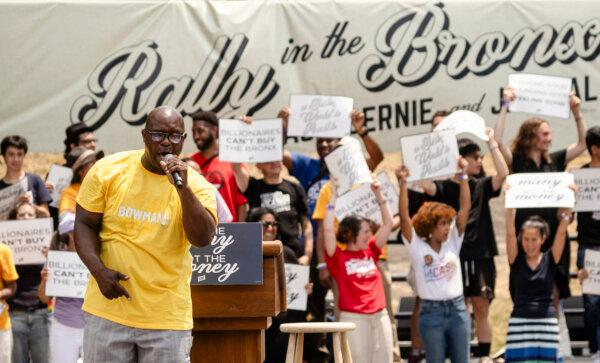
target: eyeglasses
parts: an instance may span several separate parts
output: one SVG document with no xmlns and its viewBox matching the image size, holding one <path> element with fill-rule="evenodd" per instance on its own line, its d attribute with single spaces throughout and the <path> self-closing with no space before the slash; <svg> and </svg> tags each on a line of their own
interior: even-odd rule
<svg viewBox="0 0 600 363">
<path fill-rule="evenodd" d="M 99 141 L 98 139 L 94 138 L 93 139 L 81 140 L 81 143 L 84 145 L 88 145 L 92 143 L 98 143 Z"/>
<path fill-rule="evenodd" d="M 273 221 L 261 221 L 262 225 L 266 228 L 271 227 L 276 228 L 278 226 L 277 222 Z"/>
<path fill-rule="evenodd" d="M 149 131 L 145 129 L 143 130 L 145 133 L 150 135 L 152 141 L 157 142 L 161 142 L 165 140 L 167 137 L 169 141 L 174 144 L 178 144 L 182 142 L 186 135 L 185 133 L 181 134 L 177 133 L 167 133 L 155 131 Z"/>
</svg>

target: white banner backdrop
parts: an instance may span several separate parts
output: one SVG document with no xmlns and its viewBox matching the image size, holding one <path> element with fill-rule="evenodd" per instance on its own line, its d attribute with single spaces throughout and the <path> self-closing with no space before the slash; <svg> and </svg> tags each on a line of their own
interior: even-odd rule
<svg viewBox="0 0 600 363">
<path fill-rule="evenodd" d="M 399 136 L 426 132 L 436 109 L 466 109 L 479 113 L 489 125 L 493 124 L 499 107 L 500 88 L 508 83 L 508 75 L 519 72 L 572 78 L 575 89 L 582 99 L 584 114 L 589 124 L 598 124 L 600 118 L 598 57 L 600 52 L 600 1 L 454 1 L 408 2 L 404 0 L 323 2 L 319 0 L 261 1 L 112 1 L 92 2 L 16 1 L 0 0 L 1 46 L 0 61 L 0 135 L 23 134 L 29 139 L 32 151 L 62 152 L 65 126 L 83 119 L 96 130 L 100 147 L 110 152 L 142 146 L 140 131 L 147 112 L 159 104 L 173 105 L 187 115 L 200 109 L 216 111 L 221 119 L 247 114 L 260 118 L 274 118 L 292 93 L 333 94 L 354 98 L 354 105 L 365 113 L 367 126 L 386 151 L 399 151 Z M 561 148 L 577 139 L 573 120 L 551 118 L 555 148 Z M 505 135 L 508 143 L 527 114 L 509 114 Z M 286 145 L 289 149 L 314 151 L 314 143 L 294 139 Z M 186 151 L 196 150 L 190 136 L 185 144 Z"/>
</svg>

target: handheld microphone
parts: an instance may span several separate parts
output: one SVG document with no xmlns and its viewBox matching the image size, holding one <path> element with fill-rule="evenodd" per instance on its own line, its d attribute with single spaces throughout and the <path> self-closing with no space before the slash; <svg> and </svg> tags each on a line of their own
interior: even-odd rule
<svg viewBox="0 0 600 363">
<path fill-rule="evenodd" d="M 171 175 L 174 181 L 176 187 L 179 189 L 183 186 L 183 182 L 180 173 L 177 171 L 175 171 L 171 173 Z M 167 162 L 171 159 L 175 157 L 174 156 L 173 154 L 166 154 L 163 159 L 166 163 Z"/>
</svg>

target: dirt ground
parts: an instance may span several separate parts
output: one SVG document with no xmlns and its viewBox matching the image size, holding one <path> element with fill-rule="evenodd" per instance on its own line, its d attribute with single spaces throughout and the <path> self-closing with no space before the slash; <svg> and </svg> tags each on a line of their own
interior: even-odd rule
<svg viewBox="0 0 600 363">
<path fill-rule="evenodd" d="M 508 276 L 509 272 L 504 243 L 505 235 L 504 212 L 504 194 L 490 202 L 496 237 L 500 254 L 496 257 L 497 279 L 495 294 L 496 298 L 492 301 L 490 316 L 492 323 L 493 332 L 492 353 L 504 346 L 508 320 L 512 308 L 512 304 L 508 290 Z M 31 153 L 26 156 L 25 165 L 27 171 L 34 172 L 43 177 L 46 175 L 51 163 L 63 164 L 64 160 L 61 154 L 51 154 Z M 406 249 L 399 245 L 392 245 L 389 249 L 389 263 L 393 275 L 407 275 L 409 267 L 408 256 Z M 393 171 L 401 159 L 400 153 L 386 154 L 384 160 L 376 171 L 385 170 L 390 175 L 390 179 L 395 182 Z M 401 296 L 408 296 L 412 294 L 410 287 L 405 283 L 395 283 L 393 287 L 394 305 L 394 312 L 397 308 L 398 300 Z M 488 175 L 493 175 L 495 171 L 491 158 L 487 155 L 484 159 L 484 168 Z M 589 161 L 589 156 L 585 155 L 570 163 L 569 168 L 577 167 Z M 571 287 L 573 295 L 581 295 L 579 282 L 572 280 Z M 574 242 L 571 246 L 572 252 L 571 256 L 576 256 L 577 246 Z M 575 271 L 575 259 L 572 257 L 572 271 Z M 4 175 L 4 165 L 0 165 L 0 173 Z M 575 222 L 571 227 L 571 232 L 575 233 Z M 252 174 L 258 174 L 256 170 L 252 169 Z"/>
</svg>

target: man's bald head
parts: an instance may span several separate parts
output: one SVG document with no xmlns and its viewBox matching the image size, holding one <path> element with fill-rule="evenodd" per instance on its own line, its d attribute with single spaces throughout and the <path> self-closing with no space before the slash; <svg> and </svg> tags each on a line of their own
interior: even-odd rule
<svg viewBox="0 0 600 363">
<path fill-rule="evenodd" d="M 161 123 L 165 122 L 169 124 L 181 124 L 177 126 L 184 127 L 183 115 L 178 111 L 174 108 L 170 106 L 159 106 L 150 112 L 147 117 L 146 122 L 146 129 L 152 129 L 157 126 L 157 123 Z"/>
</svg>

